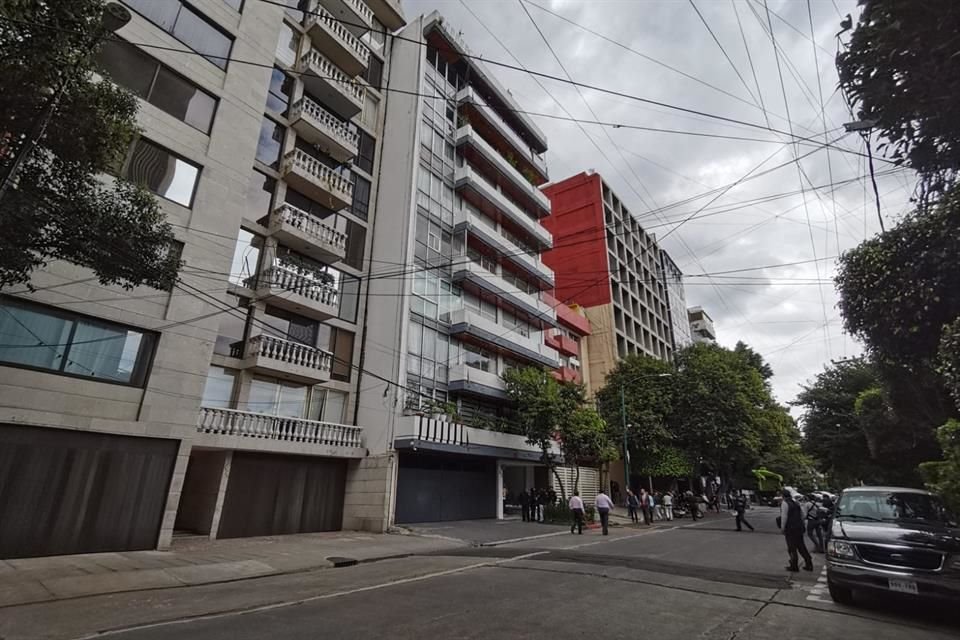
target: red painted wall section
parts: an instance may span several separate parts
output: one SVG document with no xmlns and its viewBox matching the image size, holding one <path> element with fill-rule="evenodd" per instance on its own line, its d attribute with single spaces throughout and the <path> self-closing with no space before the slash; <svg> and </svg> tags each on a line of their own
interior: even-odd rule
<svg viewBox="0 0 960 640">
<path fill-rule="evenodd" d="M 553 235 L 554 248 L 543 254 L 543 260 L 554 271 L 556 284 L 554 294 L 557 299 L 569 303 L 576 303 L 586 308 L 610 303 L 611 299 L 603 212 L 601 179 L 598 174 L 588 174 L 584 172 L 548 186 L 542 189 L 551 201 L 551 214 L 541 222 Z"/>
</svg>

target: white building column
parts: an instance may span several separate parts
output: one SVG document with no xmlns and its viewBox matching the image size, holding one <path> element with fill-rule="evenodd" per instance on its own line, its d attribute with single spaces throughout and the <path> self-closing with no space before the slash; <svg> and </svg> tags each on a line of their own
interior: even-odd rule
<svg viewBox="0 0 960 640">
<path fill-rule="evenodd" d="M 504 477 L 504 469 L 502 461 L 498 459 L 496 465 L 496 517 L 501 520 L 504 518 L 503 499 Z"/>
</svg>

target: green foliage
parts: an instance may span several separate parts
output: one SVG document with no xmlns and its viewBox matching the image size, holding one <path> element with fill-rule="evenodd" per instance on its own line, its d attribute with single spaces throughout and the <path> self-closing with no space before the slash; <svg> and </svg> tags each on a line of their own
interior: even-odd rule
<svg viewBox="0 0 960 640">
<path fill-rule="evenodd" d="M 665 425 L 672 408 L 673 387 L 675 380 L 672 369 L 668 363 L 645 355 L 630 355 L 618 362 L 615 368 L 607 375 L 605 385 L 597 393 L 597 400 L 600 413 L 607 422 L 611 436 L 619 445 L 623 440 L 623 425 L 627 424 L 627 441 L 633 459 L 640 462 L 644 455 L 654 455 L 671 442 L 671 435 Z M 621 385 L 624 391 L 621 403 Z"/>
<path fill-rule="evenodd" d="M 656 455 L 642 457 L 634 470 L 638 475 L 645 476 L 682 478 L 689 477 L 695 472 L 688 455 L 678 447 L 667 445 L 659 448 Z"/>
<path fill-rule="evenodd" d="M 941 338 L 938 355 L 939 361 L 939 371 L 959 410 L 960 408 L 960 317 L 952 323 L 945 326 Z"/>
<path fill-rule="evenodd" d="M 928 462 L 921 465 L 921 470 L 926 480 L 928 489 L 942 496 L 945 501 L 954 514 L 960 514 L 960 421 L 951 418 L 937 430 L 937 438 L 943 452 L 943 461 Z"/>
<path fill-rule="evenodd" d="M 52 260 L 65 260 L 92 269 L 102 283 L 132 288 L 141 284 L 168 290 L 175 281 L 180 262 L 171 229 L 151 194 L 124 181 L 102 181 L 100 177 L 118 167 L 136 133 L 137 98 L 108 82 L 93 82 L 93 54 L 106 30 L 101 26 L 102 0 L 72 0 L 68 2 L 3 1 L 0 33 L 4 53 L 0 58 L 0 112 L 4 117 L 0 141 L 0 174 L 6 173 L 34 127 L 55 103 L 49 122 L 0 205 L 0 287 L 29 281 L 31 272 Z"/>
<path fill-rule="evenodd" d="M 568 525 L 573 522 L 572 512 L 569 507 L 566 501 L 562 501 L 554 505 L 545 505 L 544 510 L 544 522 L 551 524 L 561 524 Z M 591 505 L 584 505 L 584 519 L 585 523 L 590 523 L 596 520 L 595 506 Z"/>
<path fill-rule="evenodd" d="M 960 103 L 953 98 L 960 93 L 960 59 L 956 54 L 956 35 L 960 30 L 960 2 L 909 2 L 902 0 L 861 0 L 863 9 L 846 49 L 842 48 L 837 57 L 840 86 L 860 120 L 877 120 L 876 128 L 890 143 L 881 149 L 898 164 L 907 163 L 921 174 L 924 192 L 941 193 L 955 178 L 960 159 Z"/>
<path fill-rule="evenodd" d="M 762 356 L 747 345 L 743 341 L 738 341 L 733 351 L 742 358 L 746 364 L 759 372 L 763 380 L 768 380 L 773 377 L 774 373 L 769 364 L 765 362 Z"/>
</svg>

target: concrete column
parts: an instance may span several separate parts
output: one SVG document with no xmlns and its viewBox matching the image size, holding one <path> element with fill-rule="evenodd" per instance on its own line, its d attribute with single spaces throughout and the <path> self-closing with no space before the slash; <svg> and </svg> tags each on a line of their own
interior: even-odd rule
<svg viewBox="0 0 960 640">
<path fill-rule="evenodd" d="M 166 500 L 165 507 L 157 542 L 157 548 L 163 551 L 171 546 L 176 517 L 191 450 L 191 442 L 181 439 Z"/>
<path fill-rule="evenodd" d="M 222 510 L 224 502 L 232 464 L 233 451 L 227 451 L 224 458 L 218 491 L 212 519 L 209 537 L 212 539 L 216 539 L 218 535 L 219 525 L 221 520 Z"/>
<path fill-rule="evenodd" d="M 503 502 L 504 472 L 502 461 L 498 459 L 496 469 L 496 514 L 497 519 L 504 519 Z"/>
</svg>

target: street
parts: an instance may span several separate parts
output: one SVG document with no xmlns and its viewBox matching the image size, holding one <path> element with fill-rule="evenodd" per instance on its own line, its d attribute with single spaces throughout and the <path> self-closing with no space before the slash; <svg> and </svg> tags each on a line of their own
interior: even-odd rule
<svg viewBox="0 0 960 640">
<path fill-rule="evenodd" d="M 0 639 L 114 637 L 120 640 L 144 640 L 169 637 L 242 640 L 267 637 L 286 638 L 479 638 L 483 637 L 580 638 L 588 634 L 614 638 L 653 637 L 660 639 L 842 638 L 846 640 L 897 638 L 956 638 L 960 620 L 955 612 L 875 597 L 859 596 L 855 607 L 844 607 L 831 602 L 821 579 L 822 557 L 815 555 L 815 572 L 791 576 L 782 569 L 787 557 L 770 508 L 757 508 L 747 514 L 758 531 L 735 533 L 731 517 L 718 513 L 696 523 L 688 519 L 646 527 L 614 527 L 607 538 L 594 529 L 581 536 L 562 534 L 493 546 L 467 546 L 346 567 L 192 587 L 152 590 L 0 608 Z"/>
</svg>

